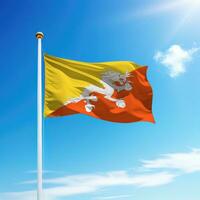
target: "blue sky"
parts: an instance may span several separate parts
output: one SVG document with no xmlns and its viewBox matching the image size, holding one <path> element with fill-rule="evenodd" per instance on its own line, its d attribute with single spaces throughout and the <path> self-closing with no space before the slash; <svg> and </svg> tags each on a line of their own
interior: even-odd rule
<svg viewBox="0 0 200 200">
<path fill-rule="evenodd" d="M 200 108 L 199 104 L 200 42 L 199 12 L 200 0 L 151 1 L 117 0 L 90 0 L 30 1 L 1 1 L 0 9 L 1 35 L 0 39 L 1 61 L 1 75 L 0 82 L 1 88 L 0 143 L 0 200 L 34 200 L 36 187 L 36 91 L 37 69 L 37 42 L 35 36 L 36 31 L 42 31 L 45 35 L 43 42 L 43 51 L 56 56 L 70 59 L 95 62 L 117 60 L 131 60 L 143 65 L 149 65 L 148 78 L 154 91 L 153 108 L 156 124 L 144 123 L 136 123 L 124 124 L 107 122 L 81 115 L 58 118 L 44 119 L 44 164 L 45 192 L 46 200 L 82 199 L 99 200 L 113 199 L 120 200 L 130 200 L 134 199 L 147 200 L 189 200 L 199 200 L 200 160 Z"/>
</svg>

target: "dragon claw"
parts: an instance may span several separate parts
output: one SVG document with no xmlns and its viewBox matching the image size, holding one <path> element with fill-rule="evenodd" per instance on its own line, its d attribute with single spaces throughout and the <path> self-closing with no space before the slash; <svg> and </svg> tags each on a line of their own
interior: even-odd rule
<svg viewBox="0 0 200 200">
<path fill-rule="evenodd" d="M 87 112 L 91 112 L 95 107 L 95 106 L 91 104 L 87 104 L 85 105 L 85 109 Z"/>
<path fill-rule="evenodd" d="M 116 103 L 117 107 L 121 108 L 125 108 L 126 106 L 126 104 L 124 100 L 120 100 L 116 101 Z"/>
</svg>

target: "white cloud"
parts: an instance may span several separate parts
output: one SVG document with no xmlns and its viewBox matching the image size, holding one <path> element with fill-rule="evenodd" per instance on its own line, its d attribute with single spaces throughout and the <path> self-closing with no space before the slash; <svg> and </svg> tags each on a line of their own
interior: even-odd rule
<svg viewBox="0 0 200 200">
<path fill-rule="evenodd" d="M 43 174 L 56 173 L 58 172 L 51 170 L 43 170 Z M 37 170 L 29 170 L 25 173 L 32 174 L 36 174 L 37 172 Z"/>
<path fill-rule="evenodd" d="M 173 181 L 178 176 L 185 175 L 183 174 L 188 173 L 200 171 L 200 149 L 194 149 L 189 152 L 183 153 L 176 153 L 166 154 L 156 159 L 142 161 L 142 169 L 144 170 L 139 173 L 133 173 L 133 171 L 128 171 L 124 170 L 120 171 L 114 171 L 102 173 L 86 174 L 81 174 L 69 176 L 63 176 L 54 178 L 44 179 L 45 186 L 49 185 L 44 190 L 45 200 L 57 200 L 60 198 L 70 196 L 96 192 L 104 188 L 113 187 L 125 186 L 142 187 L 155 187 L 167 184 Z M 36 191 L 26 191 L 24 192 L 20 192 L 0 193 L 0 199 L 5 200 L 36 200 Z M 36 183 L 36 180 L 26 181 L 26 184 L 32 184 Z M 108 199 L 109 197 L 103 197 L 100 199 Z M 113 198 L 110 195 L 110 199 Z"/>
<path fill-rule="evenodd" d="M 61 178 L 45 179 L 44 182 L 45 184 L 56 185 L 78 186 L 88 186 L 89 188 L 96 187 L 106 187 L 118 185 L 135 185 L 141 187 L 147 187 L 156 186 L 168 183 L 169 182 L 173 179 L 174 175 L 165 172 L 165 173 L 142 174 L 136 175 L 132 175 L 126 171 L 112 171 L 114 172 L 110 172 L 99 174 L 93 174 L 79 175 L 60 177 Z M 28 184 L 31 184 L 36 183 L 36 180 L 32 180 L 31 181 L 27 181 L 24 183 Z M 154 178 L 153 180 L 151 179 Z"/>
<path fill-rule="evenodd" d="M 23 192 L 17 192 L 1 193 L 0 195 L 0 199 L 3 200 L 35 200 L 37 196 L 36 195 L 36 191 L 27 191 Z M 47 199 L 50 200 L 52 199 Z"/>
<path fill-rule="evenodd" d="M 140 187 L 153 187 L 162 185 L 166 184 L 170 182 L 174 179 L 176 175 L 170 173 L 164 172 L 147 174 L 137 175 L 132 175 L 125 171 L 114 171 L 110 172 L 98 174 L 78 175 L 72 176 L 68 176 L 57 178 L 44 180 L 44 183 L 54 185 L 59 185 L 57 186 L 51 187 L 44 189 L 45 199 L 48 200 L 55 200 L 59 197 L 63 197 L 87 193 L 92 193 L 97 191 L 102 188 L 114 186 L 123 186 L 130 185 Z M 18 199 L 22 200 L 26 199 L 26 200 L 31 200 L 35 198 L 35 193 L 31 191 L 22 192 L 3 194 L 4 200 L 18 200 Z M 33 181 L 29 182 L 33 184 Z"/>
<path fill-rule="evenodd" d="M 193 149 L 191 152 L 187 153 L 180 153 L 168 154 L 164 155 L 160 158 L 153 160 L 147 161 L 143 161 L 143 167 L 149 169 L 174 169 L 179 170 L 183 172 L 188 173 L 200 171 L 200 149 Z"/>
<path fill-rule="evenodd" d="M 171 47 L 164 52 L 159 51 L 154 55 L 154 59 L 158 62 L 162 64 L 163 66 L 167 67 L 169 71 L 169 75 L 172 77 L 175 77 L 185 72 L 186 70 L 186 63 L 192 60 L 193 58 L 194 53 L 195 53 L 200 49 L 198 48 L 193 48 L 186 50 L 181 47 L 182 46 L 176 45 L 172 45 Z"/>
<path fill-rule="evenodd" d="M 131 197 L 133 195 L 115 195 L 111 196 L 105 196 L 93 198 L 96 200 L 101 200 L 114 199 L 119 199 Z"/>
</svg>

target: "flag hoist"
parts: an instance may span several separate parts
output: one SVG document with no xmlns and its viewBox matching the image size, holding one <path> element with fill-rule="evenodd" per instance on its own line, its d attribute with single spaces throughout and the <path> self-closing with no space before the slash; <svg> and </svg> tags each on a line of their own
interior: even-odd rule
<svg viewBox="0 0 200 200">
<path fill-rule="evenodd" d="M 42 168 L 42 126 L 43 128 L 42 123 L 42 40 L 44 36 L 42 32 L 37 32 L 36 35 L 36 37 L 38 41 L 38 59 L 37 78 L 37 177 L 38 175 L 37 182 L 37 200 L 42 200 L 43 193 L 42 190 L 43 190 L 42 183 L 42 173 L 43 175 Z"/>
<path fill-rule="evenodd" d="M 89 62 L 83 62 L 56 57 L 45 54 L 44 56 L 45 70 L 45 84 L 44 117 L 50 117 L 65 116 L 79 113 L 88 115 L 96 118 L 113 122 L 127 123 L 140 121 L 155 122 L 152 111 L 152 98 L 153 94 L 151 86 L 147 78 L 147 66 L 140 65 L 130 61 L 118 61 L 93 63 Z M 42 123 L 43 119 L 42 98 L 42 40 L 44 36 L 40 31 L 36 35 L 38 42 L 38 64 L 37 103 L 38 125 L 37 130 L 38 135 L 37 139 L 38 157 L 38 181 L 37 200 L 43 200 L 42 177 Z"/>
</svg>

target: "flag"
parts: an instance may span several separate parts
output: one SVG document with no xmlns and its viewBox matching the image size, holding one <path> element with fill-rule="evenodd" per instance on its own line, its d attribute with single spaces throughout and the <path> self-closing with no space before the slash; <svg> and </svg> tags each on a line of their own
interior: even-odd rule
<svg viewBox="0 0 200 200">
<path fill-rule="evenodd" d="M 139 65 L 133 62 L 127 61 L 119 61 L 95 63 L 83 62 L 54 57 L 46 54 L 44 57 L 45 63 L 45 96 L 44 115 L 47 117 L 51 117 L 71 115 L 80 113 L 104 120 L 115 122 L 128 122 L 145 121 L 154 122 L 152 111 L 152 89 L 147 79 L 146 75 L 147 67 Z"/>
</svg>

